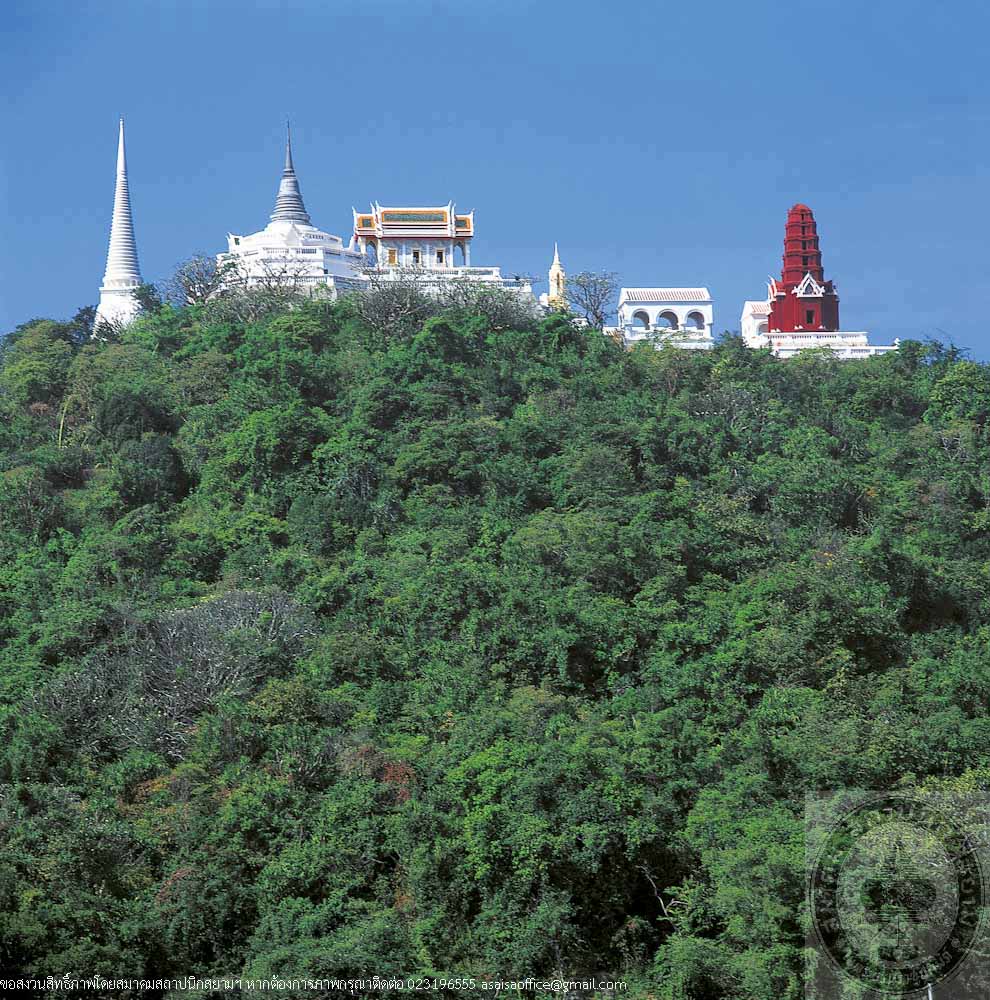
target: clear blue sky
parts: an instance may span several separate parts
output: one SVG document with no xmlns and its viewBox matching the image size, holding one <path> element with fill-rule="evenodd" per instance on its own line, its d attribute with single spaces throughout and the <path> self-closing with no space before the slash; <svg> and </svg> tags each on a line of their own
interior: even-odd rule
<svg viewBox="0 0 990 1000">
<path fill-rule="evenodd" d="M 990 75 L 986 70 L 987 6 L 902 0 L 623 2 L 560 0 L 526 3 L 314 0 L 285 3 L 136 0 L 96 3 L 7 0 L 0 54 L 5 95 L 0 173 L 7 209 L 0 250 L 0 331 L 39 314 L 65 317 L 99 297 L 111 209 L 117 116 L 126 116 L 132 201 L 145 279 L 161 279 L 186 255 L 224 249 L 226 233 L 260 230 L 271 212 L 281 164 L 284 118 L 293 120 L 295 161 L 304 197 L 316 225 L 348 238 L 352 206 L 455 202 L 477 212 L 472 262 L 545 277 L 555 239 L 567 270 L 612 269 L 629 285 L 709 285 L 716 300 L 716 329 L 737 329 L 742 300 L 763 297 L 766 274 L 779 271 L 784 219 L 792 202 L 807 201 L 818 217 L 826 274 L 838 283 L 844 329 L 870 329 L 876 342 L 942 332 L 978 357 L 989 358 L 987 234 L 990 230 Z"/>
</svg>

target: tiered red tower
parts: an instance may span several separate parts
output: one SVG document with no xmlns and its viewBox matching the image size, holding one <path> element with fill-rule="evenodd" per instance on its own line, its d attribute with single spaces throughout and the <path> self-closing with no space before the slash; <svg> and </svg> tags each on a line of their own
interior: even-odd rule
<svg viewBox="0 0 990 1000">
<path fill-rule="evenodd" d="M 798 203 L 790 209 L 786 222 L 781 282 L 772 282 L 770 292 L 770 313 L 768 327 L 770 331 L 791 332 L 801 331 L 830 332 L 839 330 L 838 297 L 832 282 L 824 279 L 817 227 L 812 211 L 808 206 Z"/>
</svg>

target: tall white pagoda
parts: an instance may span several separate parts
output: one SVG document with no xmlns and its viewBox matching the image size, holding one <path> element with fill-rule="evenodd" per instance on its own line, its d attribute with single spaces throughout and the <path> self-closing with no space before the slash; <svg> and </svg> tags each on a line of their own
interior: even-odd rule
<svg viewBox="0 0 990 1000">
<path fill-rule="evenodd" d="M 141 309 L 134 294 L 142 282 L 138 259 L 129 194 L 124 135 L 124 120 L 120 118 L 114 203 L 106 270 L 101 287 L 95 322 L 96 328 L 102 323 L 117 326 L 128 325 Z"/>
</svg>

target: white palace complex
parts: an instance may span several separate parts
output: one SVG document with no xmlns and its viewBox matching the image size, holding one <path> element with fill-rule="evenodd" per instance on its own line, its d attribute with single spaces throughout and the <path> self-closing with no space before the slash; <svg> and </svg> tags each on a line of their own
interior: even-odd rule
<svg viewBox="0 0 990 1000">
<path fill-rule="evenodd" d="M 270 221 L 263 230 L 249 235 L 227 234 L 228 251 L 217 255 L 218 264 L 226 270 L 228 283 L 248 288 L 284 283 L 315 293 L 318 289 L 332 297 L 341 292 L 365 288 L 373 274 L 383 279 L 414 278 L 425 287 L 455 280 L 492 283 L 531 295 L 531 283 L 525 278 L 503 278 L 499 267 L 471 267 L 470 246 L 474 233 L 474 215 L 458 213 L 453 202 L 441 206 L 421 207 L 385 207 L 375 202 L 367 213 L 353 210 L 353 232 L 346 246 L 342 238 L 314 227 L 303 200 L 292 157 L 291 136 L 287 135 L 284 166 Z"/>
<path fill-rule="evenodd" d="M 500 267 L 471 265 L 471 244 L 476 232 L 474 212 L 459 212 L 453 201 L 436 206 L 384 206 L 374 201 L 366 212 L 352 209 L 353 230 L 347 241 L 314 225 L 304 202 L 292 155 L 291 136 L 287 131 L 284 164 L 269 222 L 263 229 L 247 235 L 227 234 L 227 250 L 216 255 L 225 286 L 249 288 L 287 286 L 330 297 L 371 287 L 377 281 L 412 280 L 426 289 L 440 289 L 452 282 L 468 282 L 506 289 L 534 300 L 532 279 L 522 275 L 504 276 Z M 838 296 L 833 282 L 824 279 L 816 223 L 809 207 L 798 203 L 788 212 L 781 279 L 770 278 L 766 300 L 744 302 L 739 329 L 746 345 L 785 359 L 810 348 L 826 348 L 842 359 L 856 359 L 896 350 L 898 345 L 872 346 L 867 332 L 841 332 L 838 321 Z M 624 287 L 620 290 L 615 324 L 602 331 L 627 347 L 641 343 L 692 350 L 709 350 L 715 345 L 714 302 L 707 286 Z M 109 247 L 96 324 L 127 325 L 140 312 L 136 292 L 142 283 L 131 211 L 123 123 L 119 125 L 116 178 Z M 544 311 L 568 311 L 568 285 L 556 244 L 548 276 L 548 291 L 538 298 Z"/>
</svg>

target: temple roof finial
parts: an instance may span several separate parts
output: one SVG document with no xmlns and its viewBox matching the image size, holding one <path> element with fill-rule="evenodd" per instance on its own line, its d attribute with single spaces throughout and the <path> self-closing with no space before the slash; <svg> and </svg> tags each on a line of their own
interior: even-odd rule
<svg viewBox="0 0 990 1000">
<path fill-rule="evenodd" d="M 299 222 L 305 225 L 311 225 L 311 221 L 303 202 L 293 164 L 291 148 L 291 133 L 290 124 L 287 118 L 286 125 L 286 144 L 285 163 L 276 199 L 275 208 L 270 217 L 272 221 L 290 221 Z"/>
</svg>

